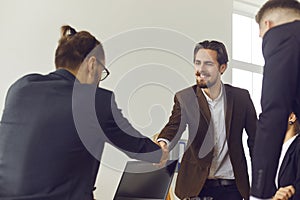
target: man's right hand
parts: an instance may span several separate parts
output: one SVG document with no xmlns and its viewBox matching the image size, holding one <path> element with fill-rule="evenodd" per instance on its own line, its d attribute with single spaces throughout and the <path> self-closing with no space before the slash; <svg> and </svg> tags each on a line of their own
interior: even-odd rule
<svg viewBox="0 0 300 200">
<path fill-rule="evenodd" d="M 295 188 L 291 185 L 288 186 L 279 188 L 276 193 L 274 197 L 273 196 L 272 200 L 287 200 L 293 196 L 295 192 Z"/>
<path fill-rule="evenodd" d="M 165 166 L 166 163 L 169 158 L 169 150 L 167 146 L 166 142 L 162 141 L 159 141 L 158 143 L 162 150 L 162 156 L 160 162 L 159 161 L 159 166 L 161 167 Z"/>
</svg>

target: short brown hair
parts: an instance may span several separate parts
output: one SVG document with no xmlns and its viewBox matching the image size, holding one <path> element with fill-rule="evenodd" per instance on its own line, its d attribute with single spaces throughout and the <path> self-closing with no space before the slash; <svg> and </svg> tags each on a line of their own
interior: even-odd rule
<svg viewBox="0 0 300 200">
<path fill-rule="evenodd" d="M 296 0 L 268 0 L 260 9 L 257 14 L 255 18 L 257 23 L 259 24 L 267 11 L 268 11 L 279 8 L 284 9 L 289 9 L 295 11 L 295 12 L 300 14 L 300 3 Z"/>
<path fill-rule="evenodd" d="M 58 43 L 59 43 L 55 53 L 55 62 L 56 68 L 60 67 L 72 69 L 77 69 L 87 56 L 97 47 L 97 56 L 99 60 L 104 59 L 104 51 L 102 46 L 100 42 L 92 35 L 88 31 L 83 31 L 77 32 L 75 29 L 68 25 L 66 25 L 61 27 L 61 37 Z"/>
<path fill-rule="evenodd" d="M 228 56 L 225 45 L 222 43 L 218 41 L 213 40 L 211 41 L 206 40 L 201 42 L 200 42 L 195 46 L 194 51 L 194 63 L 195 61 L 196 55 L 200 49 L 208 49 L 213 50 L 217 52 L 217 60 L 220 65 L 225 64 L 227 64 L 228 60 Z"/>
</svg>

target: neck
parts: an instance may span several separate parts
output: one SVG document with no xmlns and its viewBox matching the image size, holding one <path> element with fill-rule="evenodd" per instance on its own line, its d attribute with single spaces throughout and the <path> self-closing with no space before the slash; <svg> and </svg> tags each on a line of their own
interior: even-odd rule
<svg viewBox="0 0 300 200">
<path fill-rule="evenodd" d="M 58 69 L 64 69 L 68 71 L 75 76 L 77 80 L 79 80 L 80 83 L 85 83 L 86 81 L 81 71 L 77 69 L 76 70 L 65 67 L 58 67 Z"/>
<path fill-rule="evenodd" d="M 75 77 L 77 73 L 77 70 L 74 70 L 67 67 L 57 67 L 57 69 L 63 69 L 68 71 L 74 75 Z"/>
<path fill-rule="evenodd" d="M 209 97 L 213 100 L 217 98 L 219 95 L 221 91 L 221 86 L 222 86 L 221 82 L 218 82 L 212 86 L 208 88 L 205 88 L 204 91 L 208 97 Z"/>
<path fill-rule="evenodd" d="M 271 10 L 269 17 L 270 22 L 271 20 L 271 26 L 270 28 L 284 24 L 292 22 L 298 20 L 300 20 L 300 16 L 299 14 L 294 12 L 294 10 L 288 9 L 277 9 L 272 12 Z"/>
<path fill-rule="evenodd" d="M 274 25 L 277 26 L 288 23 L 298 20 L 300 20 L 300 17 L 295 17 L 291 18 L 288 18 L 284 19 L 284 18 L 280 20 L 278 20 L 277 23 L 276 21 Z"/>
</svg>

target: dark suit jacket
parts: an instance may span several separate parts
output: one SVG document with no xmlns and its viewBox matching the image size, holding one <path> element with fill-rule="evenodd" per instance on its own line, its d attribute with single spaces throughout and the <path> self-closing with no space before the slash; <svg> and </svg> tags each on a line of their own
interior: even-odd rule
<svg viewBox="0 0 300 200">
<path fill-rule="evenodd" d="M 90 85 L 80 84 L 70 72 L 61 69 L 47 75 L 32 74 L 24 77 L 15 82 L 10 88 L 7 95 L 0 127 L 0 199 L 20 200 L 92 200 L 92 192 L 105 142 L 112 144 L 126 153 L 128 156 L 153 162 L 158 162 L 161 155 L 160 148 L 148 138 L 144 138 L 140 133 L 136 131 L 122 115 L 115 102 L 113 92 Z"/>
<path fill-rule="evenodd" d="M 262 109 L 258 122 L 253 159 L 253 170 L 251 194 L 256 197 L 265 198 L 270 198 L 276 190 L 274 182 L 283 141 L 287 127 L 286 122 L 290 113 L 295 112 L 297 116 L 300 116 L 300 20 L 295 22 L 283 24 L 270 29 L 264 36 L 263 41 L 263 52 L 265 60 L 263 79 L 261 103 Z"/>
<path fill-rule="evenodd" d="M 280 167 L 279 173 L 278 176 L 278 186 L 280 187 L 284 187 L 289 185 L 293 185 L 295 189 L 295 193 L 290 200 L 299 200 L 300 198 L 300 135 L 298 135 L 295 139 L 290 146 L 287 151 Z"/>
<path fill-rule="evenodd" d="M 206 156 L 200 159 L 198 155 L 201 147 L 207 145 L 203 142 L 209 126 L 211 117 L 209 107 L 206 99 L 201 90 L 196 85 L 178 92 L 175 96 L 175 102 L 172 113 L 167 124 L 161 132 L 158 138 L 164 138 L 171 141 L 171 148 L 175 145 L 185 129 L 187 125 L 189 129 L 189 139 L 187 149 L 183 156 L 178 175 L 175 191 L 176 195 L 182 199 L 186 197 L 198 196 L 207 178 L 211 163 L 213 150 L 210 150 Z M 248 135 L 248 145 L 251 153 L 253 146 L 257 119 L 255 109 L 249 95 L 248 91 L 225 84 L 225 120 L 227 140 L 230 158 L 232 164 L 237 186 L 241 194 L 245 199 L 249 199 L 249 181 L 247 169 L 247 165 L 242 144 L 242 135 L 244 127 Z"/>
</svg>

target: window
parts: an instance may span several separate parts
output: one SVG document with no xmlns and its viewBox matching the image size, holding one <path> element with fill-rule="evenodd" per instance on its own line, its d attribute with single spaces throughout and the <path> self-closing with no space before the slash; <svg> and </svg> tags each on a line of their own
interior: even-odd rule
<svg viewBox="0 0 300 200">
<path fill-rule="evenodd" d="M 232 85 L 243 88 L 248 90 L 250 94 L 258 115 L 261 112 L 260 101 L 262 81 L 262 67 L 264 64 L 264 60 L 262 55 L 261 46 L 262 40 L 259 36 L 259 30 L 258 26 L 253 17 L 249 17 L 241 14 L 233 13 L 232 18 Z"/>
<path fill-rule="evenodd" d="M 233 68 L 232 71 L 232 85 L 234 85 L 238 87 L 243 88 L 248 90 L 250 94 L 256 110 L 256 111 L 258 115 L 261 111 L 260 101 L 261 95 L 262 78 L 262 74 L 236 68 Z"/>
<path fill-rule="evenodd" d="M 234 8 L 236 11 L 232 16 L 232 60 L 231 64 L 232 68 L 232 85 L 242 88 L 246 89 L 249 91 L 257 113 L 257 117 L 261 111 L 260 100 L 261 96 L 262 78 L 263 78 L 262 73 L 263 69 L 264 61 L 261 48 L 262 40 L 259 36 L 259 29 L 257 24 L 254 19 L 254 13 L 256 13 L 253 8 L 252 4 L 250 5 L 246 3 L 248 1 L 242 1 L 234 0 Z M 247 146 L 247 136 L 244 132 L 243 137 L 243 144 L 246 156 L 248 168 L 248 173 L 251 182 L 251 161 L 249 153 Z M 252 8 L 252 13 L 247 13 L 247 10 L 251 10 Z M 251 9 L 247 9 L 251 6 Z"/>
<path fill-rule="evenodd" d="M 233 41 L 232 48 L 232 58 L 235 60 L 241 61 L 257 65 L 263 66 L 264 62 L 263 55 L 262 57 L 261 44 L 262 40 L 259 36 L 259 29 L 257 24 L 254 19 L 249 17 L 234 13 L 232 17 L 232 43 Z"/>
</svg>

